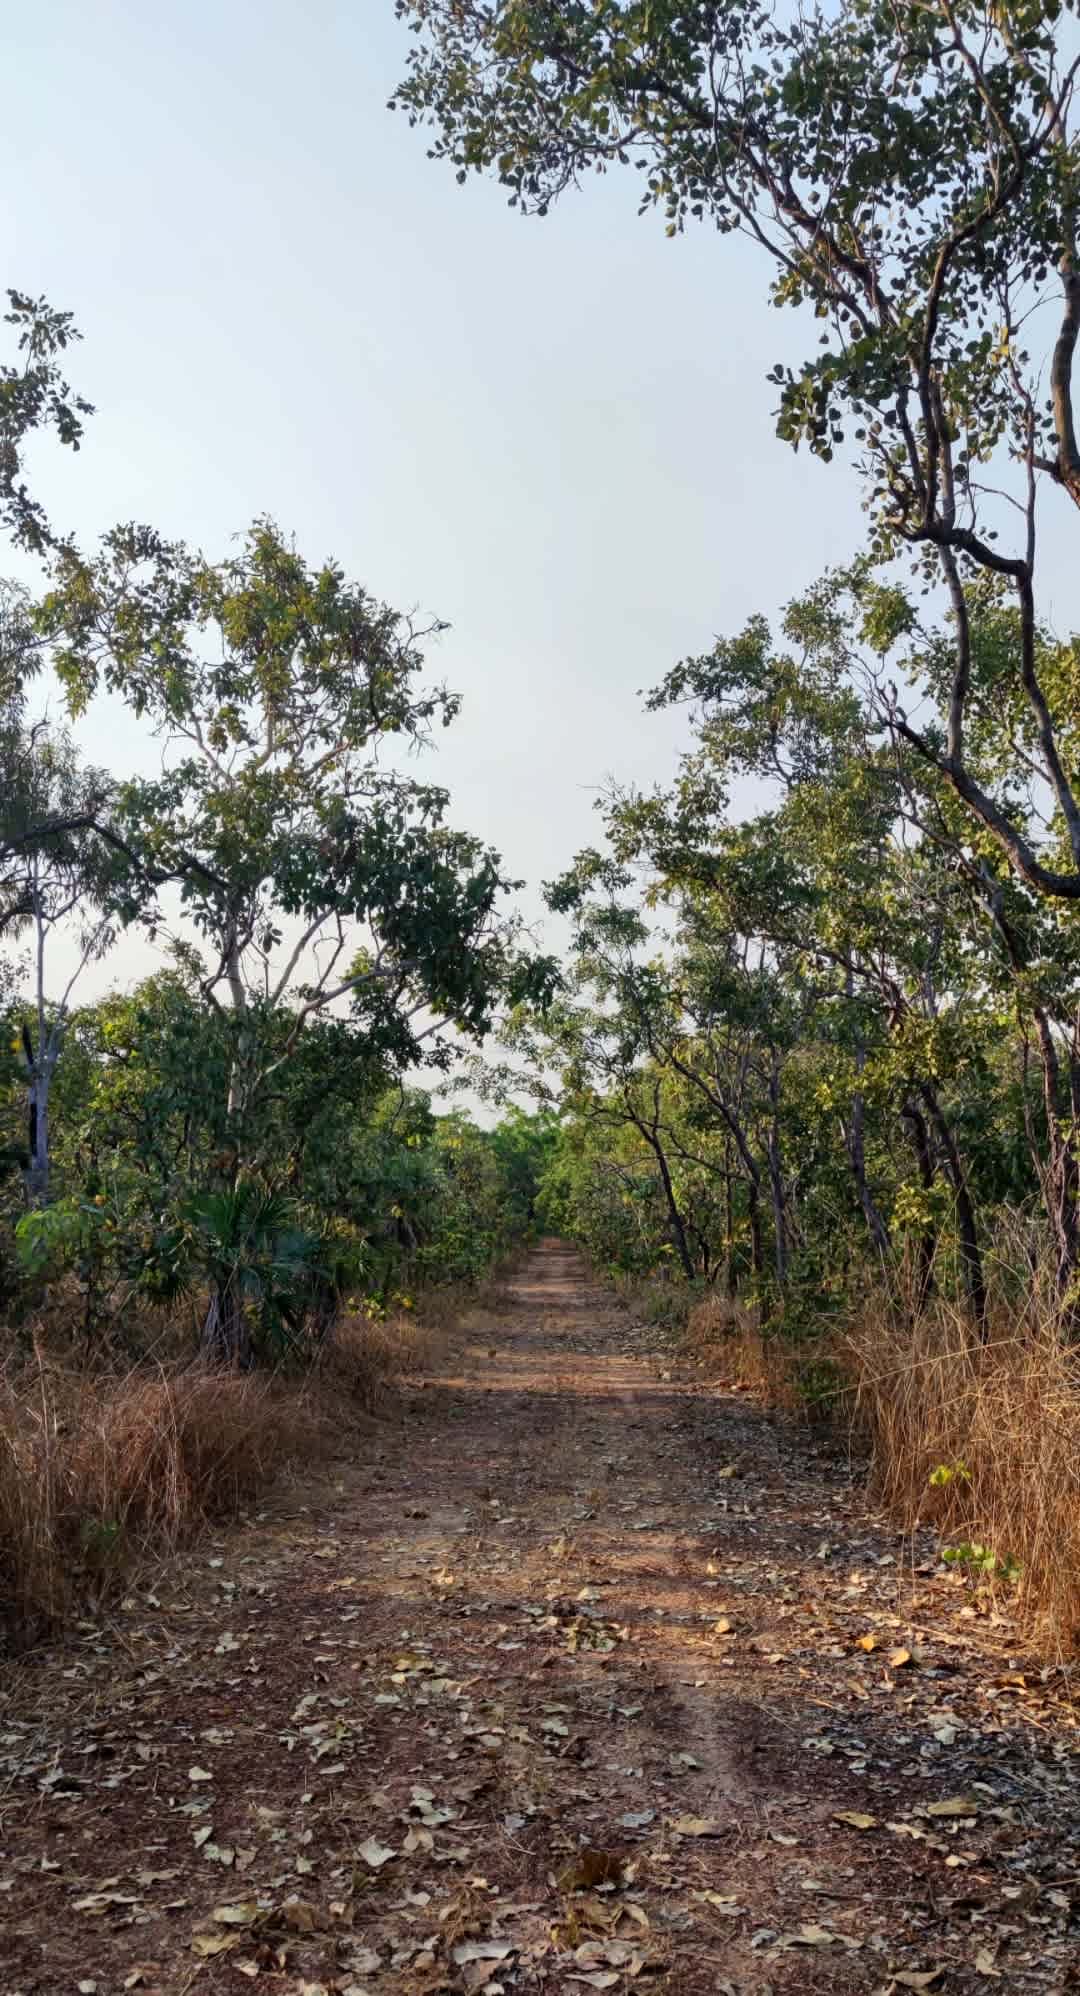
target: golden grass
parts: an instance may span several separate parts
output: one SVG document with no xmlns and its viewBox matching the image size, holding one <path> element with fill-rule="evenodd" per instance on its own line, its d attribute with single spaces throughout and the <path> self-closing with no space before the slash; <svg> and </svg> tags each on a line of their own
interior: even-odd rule
<svg viewBox="0 0 1080 1996">
<path fill-rule="evenodd" d="M 864 1299 L 854 1324 L 812 1340 L 760 1334 L 750 1314 L 713 1295 L 700 1302 L 687 1323 L 686 1346 L 709 1378 L 759 1393 L 770 1404 L 835 1423 L 868 1459 L 870 1486 L 875 1498 L 903 1530 L 931 1528 L 973 1586 L 1006 1592 L 1029 1622 L 1064 1652 L 1080 1648 L 1080 1346 L 1069 1343 L 1051 1312 L 1000 1306 L 982 1343 L 965 1316 L 943 1302 L 914 1321 L 883 1296 Z"/>
<path fill-rule="evenodd" d="M 797 1349 L 778 1337 L 762 1337 L 753 1312 L 738 1302 L 713 1292 L 702 1299 L 691 1312 L 685 1330 L 685 1345 L 705 1375 L 732 1387 L 759 1393 L 772 1404 L 793 1408 L 800 1404 L 797 1382 Z"/>
<path fill-rule="evenodd" d="M 983 1548 L 994 1569 L 986 1578 L 1008 1588 L 1014 1570 L 1021 1604 L 1067 1650 L 1080 1642 L 1080 1350 L 1066 1342 L 1054 1322 L 1001 1317 L 982 1344 L 963 1320 L 942 1307 L 902 1335 L 883 1317 L 868 1313 L 844 1340 L 843 1355 L 855 1392 L 855 1417 L 870 1444 L 872 1486 L 889 1511 L 905 1528 L 932 1525 L 947 1544 Z M 975 1580 L 983 1577 L 979 1567 L 960 1561 Z"/>
<path fill-rule="evenodd" d="M 428 1327 L 405 1313 L 381 1323 L 347 1317 L 307 1374 L 227 1374 L 197 1366 L 136 1364 L 119 1374 L 77 1368 L 37 1349 L 33 1359 L 0 1371 L 0 1640 L 22 1645 L 104 1600 L 147 1561 L 160 1559 L 209 1524 L 235 1517 L 282 1472 L 325 1457 L 384 1397 L 394 1379 L 432 1363 L 438 1342 Z"/>
</svg>

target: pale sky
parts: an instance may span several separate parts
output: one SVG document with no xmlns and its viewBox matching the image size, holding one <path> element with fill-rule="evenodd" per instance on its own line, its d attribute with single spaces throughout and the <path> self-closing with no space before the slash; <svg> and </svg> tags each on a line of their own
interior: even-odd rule
<svg viewBox="0 0 1080 1996">
<path fill-rule="evenodd" d="M 540 221 L 519 219 L 493 184 L 456 185 L 451 170 L 427 159 L 424 137 L 385 107 L 409 44 L 388 0 L 226 0 L 226 5 L 49 0 L 36 9 L 9 7 L 5 23 L 4 250 L 0 279 L 73 310 L 86 336 L 69 370 L 98 409 L 79 457 L 31 464 L 56 521 L 87 541 L 117 519 L 141 518 L 218 556 L 256 514 L 271 513 L 311 560 L 332 554 L 376 595 L 450 620 L 431 669 L 464 694 L 464 714 L 423 768 L 453 792 L 452 820 L 492 841 L 529 885 L 521 905 L 535 917 L 540 886 L 599 834 L 592 801 L 607 776 L 646 784 L 669 777 L 686 720 L 644 715 L 636 692 L 760 608 L 770 612 L 858 542 L 860 517 L 854 476 L 794 454 L 773 437 L 767 367 L 800 351 L 807 331 L 766 303 L 767 265 L 752 248 L 702 229 L 669 243 L 658 217 L 636 218 L 637 176 L 616 173 Z M 102 704 L 81 731 L 89 755 L 119 771 L 148 760 L 141 724 Z M 150 967 L 145 947 L 128 937 L 93 977 L 97 989 Z"/>
</svg>

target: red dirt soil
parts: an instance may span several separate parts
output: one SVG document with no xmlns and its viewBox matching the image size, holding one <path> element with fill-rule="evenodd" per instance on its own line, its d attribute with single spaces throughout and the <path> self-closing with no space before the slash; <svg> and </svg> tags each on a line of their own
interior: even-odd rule
<svg viewBox="0 0 1080 1996">
<path fill-rule="evenodd" d="M 262 1517 L 172 1567 L 116 1617 L 0 1676 L 0 1996 L 265 1991 L 267 1996 L 406 1996 L 406 1992 L 665 1992 L 665 1996 L 843 1991 L 1080 1989 L 1077 1733 L 1066 1673 L 1025 1660 L 1010 1626 L 937 1565 L 935 1547 L 906 1544 L 872 1521 L 848 1468 L 735 1391 L 718 1391 L 625 1318 L 570 1250 L 545 1242 L 519 1273 L 510 1307 L 459 1338 L 450 1369 L 410 1386 L 395 1417 L 322 1489 L 285 1495 Z"/>
</svg>

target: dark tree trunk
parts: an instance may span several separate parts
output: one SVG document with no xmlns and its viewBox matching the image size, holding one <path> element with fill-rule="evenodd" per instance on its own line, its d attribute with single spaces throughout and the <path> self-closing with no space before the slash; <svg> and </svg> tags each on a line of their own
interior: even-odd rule
<svg viewBox="0 0 1080 1996">
<path fill-rule="evenodd" d="M 981 1339 L 985 1341 L 987 1334 L 987 1292 L 975 1211 L 959 1151 L 951 1127 L 931 1084 L 922 1084 L 920 1090 L 938 1138 L 955 1201 L 960 1257 L 973 1318 Z"/>
<path fill-rule="evenodd" d="M 1065 1301 L 1076 1276 L 1078 1252 L 1078 1223 L 1077 1202 L 1080 1185 L 1076 1149 L 1075 1108 L 1078 1091 L 1077 1061 L 1073 1052 L 1069 1056 L 1070 1114 L 1062 1117 L 1060 1064 L 1050 1022 L 1041 1007 L 1035 1013 L 1043 1076 L 1043 1092 L 1049 1156 L 1045 1173 L 1045 1203 L 1053 1234 L 1055 1263 L 1054 1271 L 1055 1289 L 1059 1300 Z"/>
<path fill-rule="evenodd" d="M 665 1153 L 658 1139 L 646 1133 L 646 1138 L 656 1158 L 665 1197 L 673 1240 L 679 1260 L 686 1278 L 692 1281 L 696 1273 L 693 1258 L 689 1247 L 685 1225 L 675 1197 L 673 1185 Z"/>
<path fill-rule="evenodd" d="M 922 1187 L 928 1194 L 933 1188 L 935 1170 L 929 1134 L 925 1118 L 915 1101 L 909 1100 L 904 1103 L 901 1113 L 902 1119 L 908 1126 L 918 1166 Z M 915 1312 L 923 1310 L 934 1288 L 934 1264 L 937 1246 L 936 1228 L 928 1224 L 921 1229 L 917 1248 Z"/>
</svg>

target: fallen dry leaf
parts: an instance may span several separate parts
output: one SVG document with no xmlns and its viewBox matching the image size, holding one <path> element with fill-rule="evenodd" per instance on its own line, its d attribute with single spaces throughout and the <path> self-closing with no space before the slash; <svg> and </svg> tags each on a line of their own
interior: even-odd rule
<svg viewBox="0 0 1080 1996">
<path fill-rule="evenodd" d="M 219 1906 L 212 1911 L 210 1917 L 213 1923 L 232 1926 L 251 1926 L 257 1920 L 259 1910 L 257 1900 L 241 1902 Z"/>
<path fill-rule="evenodd" d="M 602 1885 L 619 1883 L 622 1874 L 624 1859 L 620 1852 L 605 1849 L 587 1848 L 580 1852 L 563 1867 L 557 1878 L 559 1889 L 565 1892 L 592 1890 Z"/>
<path fill-rule="evenodd" d="M 673 1821 L 671 1827 L 676 1834 L 683 1837 L 712 1837 L 722 1834 L 722 1827 L 716 1819 L 690 1815 L 683 1815 Z"/>
<path fill-rule="evenodd" d="M 378 1870 L 398 1854 L 395 1850 L 378 1842 L 376 1838 L 370 1837 L 358 1847 L 358 1854 L 371 1869 Z"/>
</svg>

